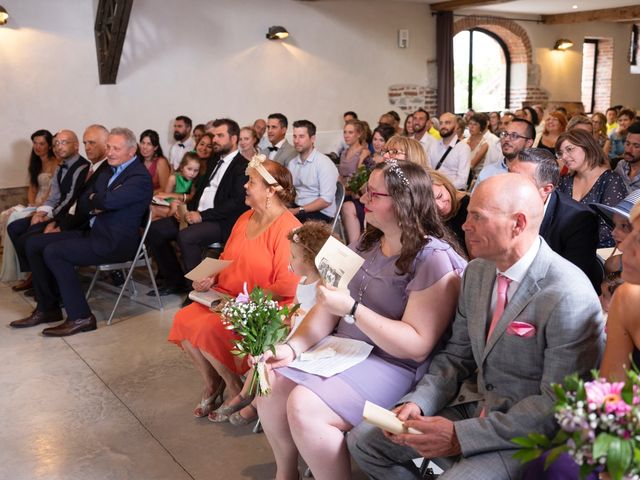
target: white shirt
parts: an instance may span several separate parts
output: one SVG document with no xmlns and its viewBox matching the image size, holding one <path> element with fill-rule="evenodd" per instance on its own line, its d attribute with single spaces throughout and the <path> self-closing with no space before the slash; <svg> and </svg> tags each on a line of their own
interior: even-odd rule
<svg viewBox="0 0 640 480">
<path fill-rule="evenodd" d="M 215 196 L 221 180 L 233 159 L 238 154 L 238 150 L 231 152 L 221 159 L 221 162 L 210 181 L 209 185 L 204 189 L 198 205 L 198 211 L 203 211 L 214 207 Z"/>
<path fill-rule="evenodd" d="M 269 160 L 273 160 L 284 143 L 285 142 L 285 138 L 283 138 L 283 139 L 273 146 L 278 148 L 277 149 L 279 150 L 273 150 L 269 152 L 268 158 Z M 271 143 L 269 143 L 266 148 L 270 148 L 271 147 Z"/>
<path fill-rule="evenodd" d="M 420 142 L 421 145 L 424 150 L 427 157 L 427 161 L 430 162 L 430 147 L 438 141 L 427 131 L 425 131 L 421 139 L 418 140 L 414 135 L 414 139 Z"/>
<path fill-rule="evenodd" d="M 527 273 L 539 250 L 541 243 L 541 237 L 538 236 L 525 254 L 515 263 L 502 273 L 496 268 L 496 275 L 501 274 L 511 280 L 507 292 L 507 304 L 513 297 L 522 281 Z M 494 284 L 492 293 L 489 318 L 491 318 L 497 303 L 497 281 L 494 281 Z"/>
<path fill-rule="evenodd" d="M 496 164 L 500 163 L 504 157 L 502 151 L 501 143 L 498 139 L 494 144 L 490 146 L 485 156 L 485 160 L 484 165 L 485 167 L 489 165 Z"/>
<path fill-rule="evenodd" d="M 174 171 L 177 170 L 185 153 L 194 150 L 195 146 L 195 142 L 191 136 L 189 138 L 181 142 L 177 142 L 173 144 L 170 148 L 169 157 L 169 161 Z"/>
<path fill-rule="evenodd" d="M 482 137 L 486 140 L 490 147 L 494 145 L 500 141 L 500 138 L 494 134 L 493 134 L 488 128 Z"/>
<path fill-rule="evenodd" d="M 454 137 L 448 146 L 442 140 L 434 142 L 429 149 L 428 159 L 431 165 L 434 170 L 442 157 L 450 146 L 453 147 L 438 170 L 442 174 L 449 178 L 449 179 L 457 189 L 466 189 L 470 166 L 470 149 L 467 143 L 459 140 L 453 133 Z"/>
</svg>

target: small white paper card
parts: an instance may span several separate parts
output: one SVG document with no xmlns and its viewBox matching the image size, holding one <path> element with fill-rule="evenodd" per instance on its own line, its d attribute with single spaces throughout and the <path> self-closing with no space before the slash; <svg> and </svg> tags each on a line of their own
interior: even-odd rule
<svg viewBox="0 0 640 480">
<path fill-rule="evenodd" d="M 401 420 L 398 419 L 395 413 L 369 401 L 365 401 L 365 405 L 363 411 L 363 420 L 391 433 L 398 434 L 408 433 L 415 434 L 422 434 L 419 430 L 412 428 L 406 428 Z"/>
<path fill-rule="evenodd" d="M 315 264 L 325 284 L 341 289 L 346 289 L 348 284 L 364 262 L 364 259 L 334 237 L 330 236 L 317 255 L 315 259 Z"/>
<path fill-rule="evenodd" d="M 365 360 L 369 355 L 373 348 L 373 346 L 363 341 L 333 336 L 328 336 L 319 342 L 308 351 L 303 353 L 293 362 L 288 365 L 293 368 L 324 377 L 330 377 L 348 369 Z"/>
<path fill-rule="evenodd" d="M 184 276 L 186 278 L 193 281 L 198 281 L 210 276 L 220 273 L 223 270 L 231 263 L 231 261 L 215 259 L 207 257 L 198 265 Z"/>
</svg>

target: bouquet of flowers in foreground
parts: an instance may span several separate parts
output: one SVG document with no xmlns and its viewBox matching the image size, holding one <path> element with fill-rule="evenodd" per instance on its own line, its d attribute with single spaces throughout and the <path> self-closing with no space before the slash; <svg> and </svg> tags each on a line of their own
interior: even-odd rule
<svg viewBox="0 0 640 480">
<path fill-rule="evenodd" d="M 299 305 L 280 307 L 277 302 L 273 300 L 271 296 L 256 286 L 249 295 L 245 282 L 243 291 L 234 299 L 227 302 L 221 310 L 222 320 L 228 330 L 232 330 L 238 335 L 239 339 L 235 340 L 233 354 L 243 357 L 248 356 L 260 357 L 265 351 L 270 350 L 275 354 L 275 345 L 285 339 L 289 331 L 289 320 L 292 314 L 298 309 Z M 264 361 L 259 361 L 253 370 L 250 389 L 251 394 L 257 389 L 258 395 L 268 395 L 271 391 Z"/>
<path fill-rule="evenodd" d="M 604 472 L 614 480 L 626 478 L 640 479 L 640 399 L 638 395 L 640 383 L 637 368 L 627 371 L 627 378 L 625 382 L 610 382 L 598 377 L 598 371 L 593 372 L 593 381 L 585 382 L 576 375 L 571 375 L 565 379 L 564 385 L 552 384 L 556 395 L 555 417 L 560 427 L 559 433 L 552 439 L 540 434 L 531 434 L 527 437 L 520 437 L 512 440 L 522 448 L 513 456 L 524 463 L 536 458 L 546 451 L 550 451 L 545 463 L 545 468 L 566 451 L 580 467 L 580 478 L 583 479 L 592 472 Z"/>
</svg>

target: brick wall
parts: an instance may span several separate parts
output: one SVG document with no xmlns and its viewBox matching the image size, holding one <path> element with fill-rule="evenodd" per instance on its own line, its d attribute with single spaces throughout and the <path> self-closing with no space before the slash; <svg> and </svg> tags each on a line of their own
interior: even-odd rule
<svg viewBox="0 0 640 480">
<path fill-rule="evenodd" d="M 4 211 L 6 209 L 18 204 L 26 205 L 27 201 L 27 187 L 16 187 L 12 188 L 6 188 L 0 189 L 0 211 Z"/>
<path fill-rule="evenodd" d="M 415 111 L 419 108 L 423 108 L 433 115 L 436 113 L 436 100 L 437 90 L 413 84 L 399 84 L 388 87 L 388 93 L 389 103 L 397 110 L 399 110 L 407 115 Z"/>
<path fill-rule="evenodd" d="M 539 86 L 539 66 L 532 63 L 532 48 L 527 32 L 519 25 L 513 21 L 498 17 L 475 17 L 464 17 L 454 22 L 453 31 L 454 35 L 462 31 L 478 27 L 490 31 L 499 37 L 505 44 L 509 53 L 512 69 L 521 67 L 526 69 L 528 73 L 526 82 L 519 86 L 512 81 L 510 92 L 510 111 L 521 107 L 523 103 L 547 105 L 550 95 Z M 436 105 L 437 89 L 435 83 L 427 79 L 427 86 L 408 84 L 391 85 L 388 89 L 389 103 L 396 109 L 408 114 L 420 107 L 424 108 L 433 115 L 442 112 L 436 112 Z M 434 62 L 428 62 L 428 72 L 434 78 L 436 66 Z"/>
<path fill-rule="evenodd" d="M 613 51 L 614 47 L 612 38 L 600 38 L 598 45 L 598 64 L 596 68 L 595 91 L 595 111 L 604 112 L 611 104 L 611 89 L 613 58 Z"/>
</svg>

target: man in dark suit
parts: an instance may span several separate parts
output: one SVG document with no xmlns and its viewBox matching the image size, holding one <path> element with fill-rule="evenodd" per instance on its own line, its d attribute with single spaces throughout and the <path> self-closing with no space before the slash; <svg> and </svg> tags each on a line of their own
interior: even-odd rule
<svg viewBox="0 0 640 480">
<path fill-rule="evenodd" d="M 26 257 L 25 246 L 28 238 L 43 232 L 51 221 L 55 221 L 65 215 L 76 201 L 85 182 L 89 168 L 89 162 L 83 157 L 79 155 L 79 142 L 76 134 L 70 130 L 62 130 L 56 134 L 53 144 L 54 150 L 57 157 L 62 159 L 61 165 L 55 170 L 51 183 L 49 196 L 42 206 L 40 206 L 32 216 L 17 220 L 8 225 L 7 230 L 16 250 L 22 272 L 30 272 L 31 268 Z M 24 290 L 31 287 L 31 280 L 29 279 L 13 287 L 14 290 Z"/>
<path fill-rule="evenodd" d="M 245 172 L 249 161 L 238 152 L 237 143 L 240 129 L 235 121 L 228 119 L 217 119 L 212 125 L 214 156 L 193 199 L 189 202 L 185 220 L 189 226 L 180 231 L 178 219 L 172 217 L 161 219 L 152 223 L 148 236 L 149 245 L 157 263 L 159 272 L 164 278 L 164 285 L 159 290 L 161 295 L 186 292 L 188 288 L 183 275 L 200 263 L 203 249 L 212 243 L 226 241 L 238 217 L 246 210 L 244 186 L 248 179 Z M 177 240 L 181 253 L 183 265 L 181 267 L 171 242 Z"/>
<path fill-rule="evenodd" d="M 587 275 L 595 290 L 599 293 L 603 275 L 603 269 L 600 265 L 596 253 L 598 242 L 598 217 L 590 209 L 562 193 L 555 190 L 559 180 L 559 168 L 556 160 L 552 154 L 546 150 L 537 148 L 524 149 L 509 165 L 509 171 L 526 175 L 534 181 L 545 205 L 545 213 L 540 229 L 540 234 L 554 251 L 577 266 Z"/>
<path fill-rule="evenodd" d="M 87 229 L 79 229 L 35 235 L 28 239 L 26 247 L 27 257 L 32 267 L 37 305 L 31 316 L 10 323 L 17 328 L 33 326 L 62 319 L 59 303 L 62 298 L 67 314 L 66 321 L 55 327 L 44 329 L 43 336 L 65 336 L 96 329 L 96 320 L 88 305 L 74 267 L 124 261 L 132 257 L 138 245 L 142 220 L 147 213 L 153 192 L 152 182 L 147 170 L 136 156 L 137 140 L 133 132 L 125 128 L 115 128 L 110 133 L 107 144 L 107 163 L 112 168 L 102 170 L 90 189 L 85 190 L 78 202 L 77 214 L 87 219 Z"/>
</svg>

